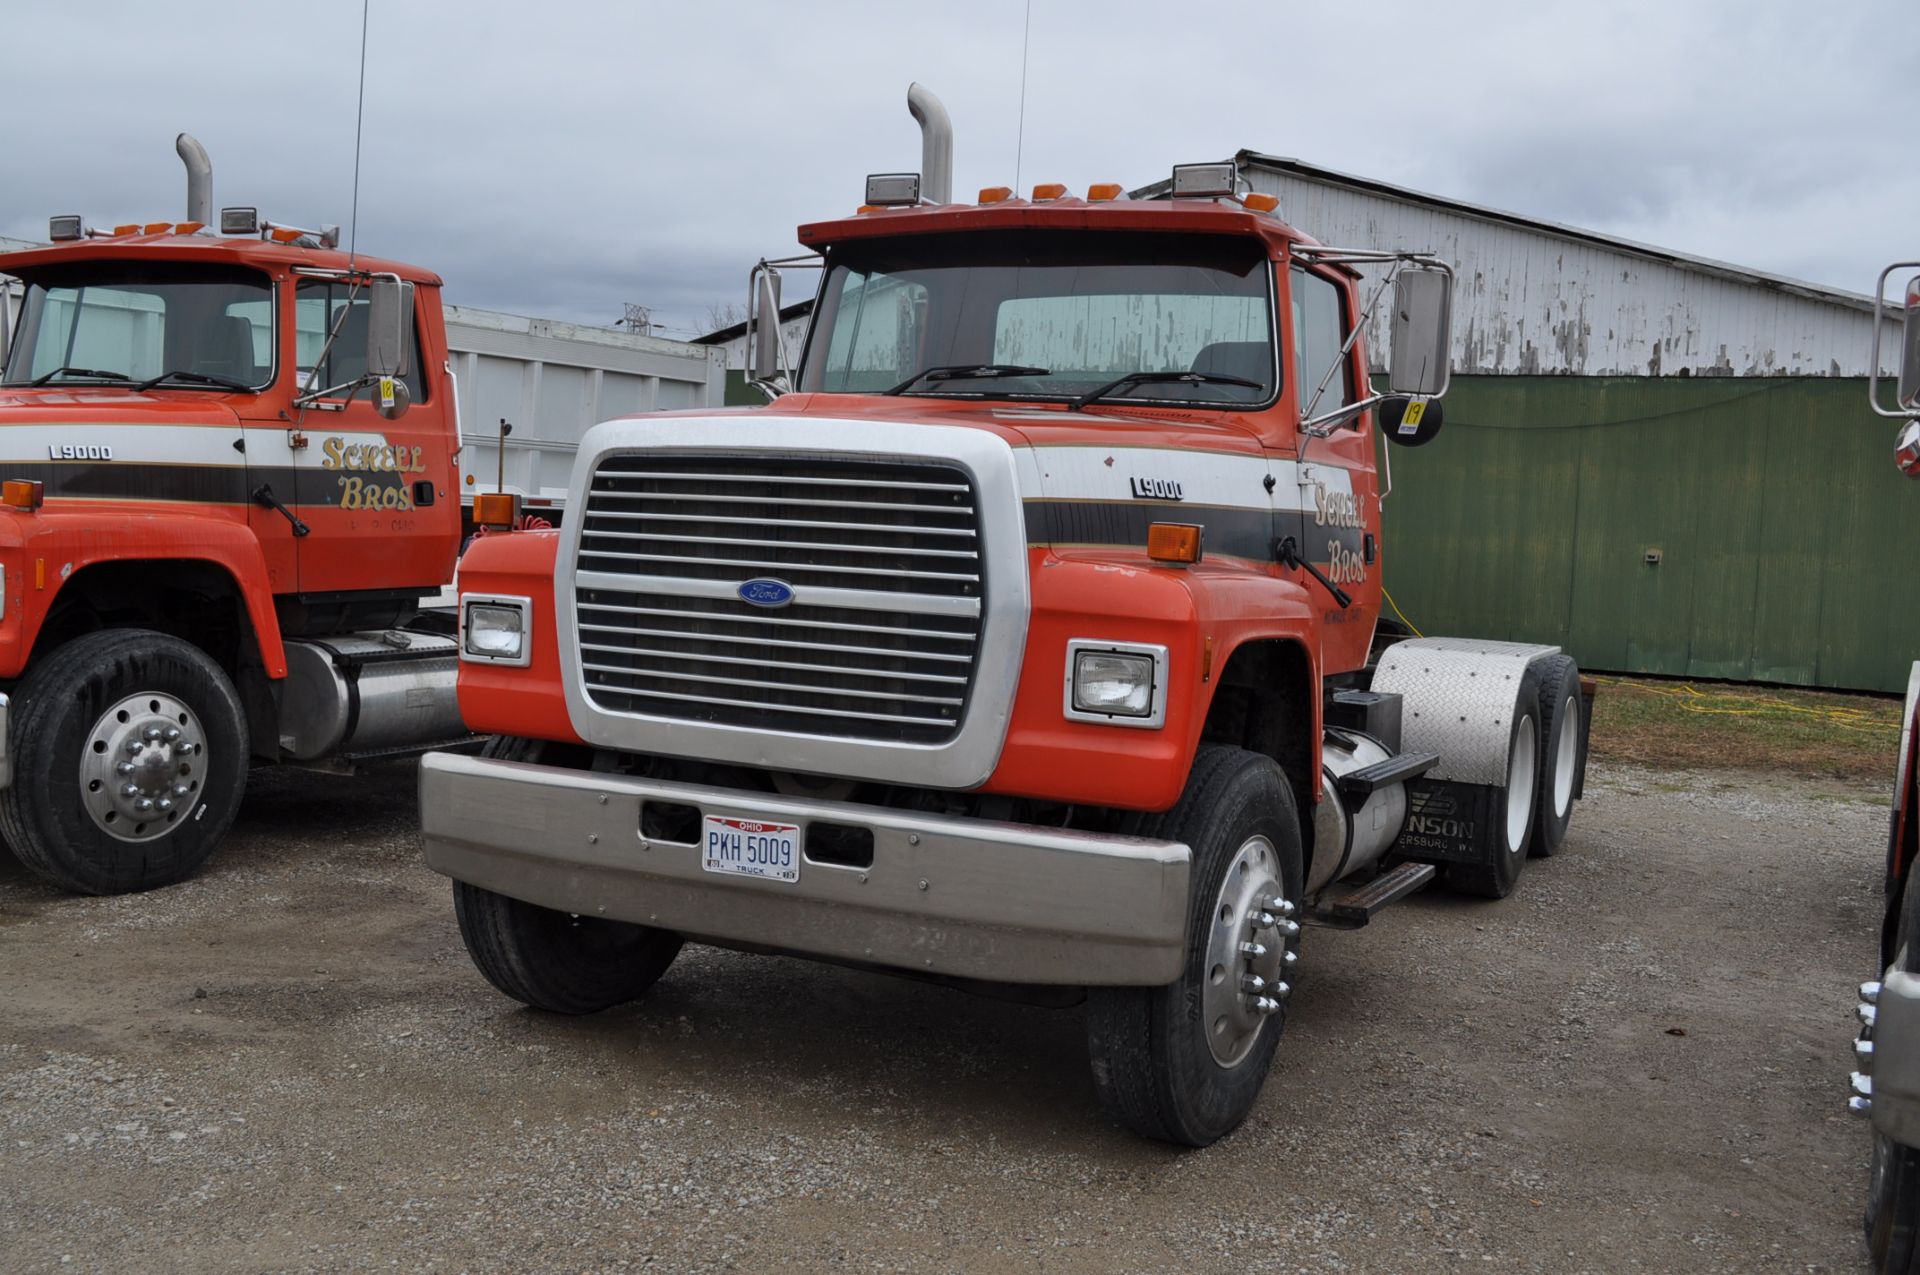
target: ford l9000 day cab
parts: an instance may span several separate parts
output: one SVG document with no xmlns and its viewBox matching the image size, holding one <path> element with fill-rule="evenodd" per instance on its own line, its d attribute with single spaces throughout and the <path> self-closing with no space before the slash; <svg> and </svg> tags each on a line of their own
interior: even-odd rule
<svg viewBox="0 0 1920 1275">
<path fill-rule="evenodd" d="M 24 285 L 0 385 L 0 706 L 7 719 L 0 768 L 0 833 L 27 868 L 67 889 L 98 894 L 151 888 L 183 879 L 211 854 L 234 818 L 251 765 L 284 762 L 340 768 L 468 739 L 455 699 L 455 640 L 420 627 L 421 604 L 450 582 L 461 538 L 458 414 L 437 276 L 421 269 L 337 251 L 337 228 L 308 231 L 261 221 L 254 208 L 224 208 L 212 233 L 211 168 L 199 143 L 182 134 L 176 145 L 189 170 L 187 219 L 91 231 L 76 215 L 52 218 L 49 246 L 0 254 L 0 272 Z M 493 520 L 511 501 L 481 495 L 478 516 Z"/>
<path fill-rule="evenodd" d="M 1383 557 L 1376 441 L 1427 442 L 1448 380 L 1450 270 L 1427 254 L 1326 248 L 1287 224 L 1224 163 L 1177 167 L 1166 198 L 1124 199 L 1118 187 L 983 190 L 974 205 L 950 202 L 945 111 L 920 88 L 909 92 L 929 156 L 922 173 L 873 177 L 859 213 L 800 229 L 825 274 L 793 382 L 779 366 L 777 265 L 754 271 L 753 376 L 775 395 L 768 407 L 608 421 L 582 440 L 565 528 L 486 538 L 462 563 L 459 695 L 468 726 L 500 736 L 480 757 L 429 753 L 420 780 L 427 862 L 454 879 L 459 927 L 477 967 L 506 994 L 550 1011 L 588 1013 L 641 995 L 690 940 L 1085 1001 L 1095 1084 L 1105 1110 L 1140 1135 L 1201 1146 L 1233 1130 L 1253 1105 L 1285 1023 L 1302 923 L 1352 927 L 1435 877 L 1471 895 L 1506 895 L 1527 858 L 1561 847 L 1584 766 L 1585 706 L 1574 662 L 1551 646 L 1411 639 L 1374 653 Z M 1390 393 L 1372 392 L 1362 332 L 1371 296 L 1392 295 Z"/>
</svg>

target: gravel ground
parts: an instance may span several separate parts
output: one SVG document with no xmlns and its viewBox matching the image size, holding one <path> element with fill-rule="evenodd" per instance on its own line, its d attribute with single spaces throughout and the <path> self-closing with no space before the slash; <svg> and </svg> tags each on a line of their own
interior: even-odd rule
<svg viewBox="0 0 1920 1275">
<path fill-rule="evenodd" d="M 408 767 L 349 781 L 291 772 L 259 773 L 232 839 L 199 880 L 145 897 L 82 900 L 53 894 L 0 858 L 0 1266 L 10 1270 L 337 1269 L 1276 1271 L 1849 1271 L 1863 1269 L 1858 1217 L 1868 1138 L 1843 1112 L 1854 985 L 1873 965 L 1884 805 L 1878 793 L 1780 779 L 1596 768 L 1564 854 L 1530 864 L 1513 898 L 1497 905 L 1423 895 L 1352 934 L 1309 929 L 1293 1017 L 1256 1114 L 1237 1135 L 1202 1153 L 1137 1142 L 1106 1124 L 1092 1102 L 1080 1011 L 1032 1008 L 801 962 L 690 948 L 645 1002 L 584 1021 L 541 1016 L 500 998 L 470 967 L 455 930 L 447 884 L 421 867 Z"/>
</svg>

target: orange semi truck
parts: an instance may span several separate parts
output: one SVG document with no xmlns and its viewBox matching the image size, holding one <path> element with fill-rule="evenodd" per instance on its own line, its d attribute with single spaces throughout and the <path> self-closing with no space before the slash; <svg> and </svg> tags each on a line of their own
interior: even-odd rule
<svg viewBox="0 0 1920 1275">
<path fill-rule="evenodd" d="M 159 887 L 189 875 L 214 849 L 234 819 L 251 765 L 281 761 L 334 768 L 469 739 L 456 708 L 454 639 L 421 628 L 421 604 L 451 580 L 461 534 L 459 429 L 437 276 L 421 269 L 337 251 L 337 228 L 308 231 L 261 221 L 253 208 L 222 209 L 212 233 L 211 169 L 199 144 L 183 134 L 177 144 L 189 171 L 187 219 L 92 231 L 77 216 L 52 219 L 51 246 L 0 254 L 0 272 L 24 285 L 0 387 L 0 705 L 6 717 L 0 832 L 26 867 L 68 889 L 102 894 Z"/>
<path fill-rule="evenodd" d="M 1291 227 L 1225 163 L 1176 167 L 1167 198 L 1123 199 L 1117 186 L 982 191 L 976 204 L 951 202 L 945 111 L 918 86 L 908 100 L 923 129 L 923 172 L 872 177 L 859 213 L 799 230 L 823 272 L 810 331 L 791 379 L 777 337 L 779 262 L 754 271 L 751 375 L 773 395 L 768 407 L 611 420 L 582 440 L 564 529 L 486 537 L 461 565 L 459 698 L 467 725 L 498 736 L 479 757 L 433 752 L 422 761 L 421 806 L 428 864 L 453 878 L 458 925 L 477 968 L 507 995 L 552 1012 L 589 1013 L 642 995 L 689 939 L 1085 1002 L 1094 1077 L 1105 1110 L 1142 1136 L 1201 1146 L 1233 1130 L 1254 1103 L 1285 1022 L 1302 924 L 1351 927 L 1436 877 L 1471 895 L 1506 895 L 1527 859 L 1561 847 L 1584 770 L 1586 704 L 1574 662 L 1554 647 L 1434 638 L 1377 647 L 1383 556 L 1378 442 L 1426 443 L 1439 427 L 1449 348 L 1450 270 L 1427 254 L 1330 249 Z M 1363 331 L 1372 299 L 1392 290 L 1390 393 L 1372 391 Z"/>
</svg>

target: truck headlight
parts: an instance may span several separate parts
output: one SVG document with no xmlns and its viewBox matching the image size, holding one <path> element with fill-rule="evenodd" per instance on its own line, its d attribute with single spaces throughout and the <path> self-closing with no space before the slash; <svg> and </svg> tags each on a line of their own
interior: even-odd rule
<svg viewBox="0 0 1920 1275">
<path fill-rule="evenodd" d="M 1124 726 L 1157 728 L 1165 724 L 1167 647 L 1076 639 L 1068 643 L 1064 713 L 1068 718 Z"/>
<path fill-rule="evenodd" d="M 514 597 L 463 595 L 461 602 L 461 658 L 469 661 L 514 666 L 527 666 L 531 660 L 531 599 Z"/>
</svg>

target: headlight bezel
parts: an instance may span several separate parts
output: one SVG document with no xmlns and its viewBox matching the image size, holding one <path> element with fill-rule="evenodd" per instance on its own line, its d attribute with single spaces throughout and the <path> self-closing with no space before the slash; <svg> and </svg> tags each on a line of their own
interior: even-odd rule
<svg viewBox="0 0 1920 1275">
<path fill-rule="evenodd" d="M 502 667 L 527 667 L 531 662 L 533 643 L 531 597 L 474 593 L 461 595 L 459 601 L 459 656 L 462 661 Z M 519 642 L 516 650 L 495 652 L 476 648 L 474 641 L 475 608 L 493 612 L 513 612 L 519 616 Z M 491 631 L 504 632 L 504 626 Z"/>
<path fill-rule="evenodd" d="M 1063 715 L 1070 720 L 1141 729 L 1160 729 L 1166 723 L 1168 649 L 1165 645 L 1093 639 L 1071 639 L 1067 645 L 1063 692 Z M 1145 710 L 1137 714 L 1084 707 L 1085 697 L 1078 695 L 1082 660 L 1087 655 L 1123 657 L 1146 661 L 1149 680 Z"/>
</svg>

